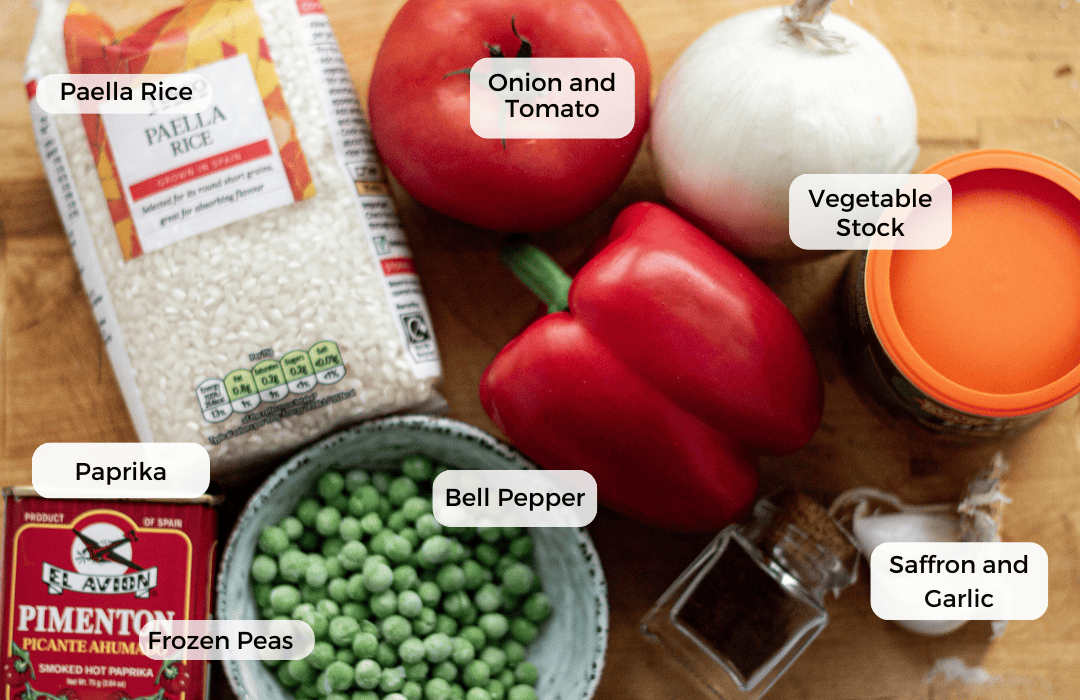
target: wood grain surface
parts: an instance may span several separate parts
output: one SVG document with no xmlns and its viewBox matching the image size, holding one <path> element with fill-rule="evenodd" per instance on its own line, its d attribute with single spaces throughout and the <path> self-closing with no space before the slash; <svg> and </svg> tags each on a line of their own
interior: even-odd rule
<svg viewBox="0 0 1080 700">
<path fill-rule="evenodd" d="M 1049 612 L 1037 621 L 1011 623 L 1002 637 L 989 641 L 989 623 L 972 623 L 951 635 L 933 639 L 916 636 L 876 617 L 870 610 L 867 577 L 829 604 L 833 622 L 767 696 L 776 699 L 868 700 L 966 698 L 1080 698 L 1080 401 L 1069 401 L 1033 430 L 1008 444 L 965 448 L 945 446 L 882 421 L 859 401 L 838 365 L 833 300 L 847 256 L 841 253 L 807 263 L 752 265 L 793 310 L 810 338 L 826 382 L 825 422 L 811 444 L 796 454 L 764 463 L 764 486 L 791 483 L 827 501 L 847 487 L 868 484 L 892 490 L 913 503 L 951 500 L 1000 446 L 1013 467 L 1007 481 L 1006 540 L 1039 542 L 1048 552 L 1050 564 Z M 29 0 L 5 0 L 0 6 L 0 485 L 30 483 L 30 455 L 44 441 L 133 441 L 134 434 L 100 342 L 34 148 L 21 75 L 35 15 Z M 835 11 L 868 28 L 893 52 L 909 78 L 918 104 L 921 153 L 917 169 L 952 154 L 979 147 L 1022 148 L 1080 168 L 1080 5 L 1076 0 L 837 0 Z M 498 240 L 422 208 L 397 188 L 402 216 L 428 297 L 445 366 L 444 392 L 453 416 L 494 432 L 477 398 L 478 379 L 491 358 L 535 314 L 536 300 L 498 264 Z M 612 633 L 599 700 L 699 698 L 703 691 L 637 632 L 641 616 L 709 539 L 655 531 L 603 510 L 591 528 L 609 580 Z M 711 24 L 763 3 L 753 0 L 623 0 L 649 50 L 655 88 L 678 54 Z M 365 95 L 379 40 L 403 0 L 323 0 L 361 94 Z M 591 217 L 552 236 L 551 249 L 561 263 L 574 259 L 605 230 L 622 207 L 636 200 L 662 198 L 645 148 L 624 185 Z M 985 669 L 994 680 L 981 686 L 929 675 L 936 659 L 955 657 Z M 234 513 L 251 489 L 243 485 L 228 491 Z M 219 676 L 213 696 L 231 696 Z"/>
</svg>

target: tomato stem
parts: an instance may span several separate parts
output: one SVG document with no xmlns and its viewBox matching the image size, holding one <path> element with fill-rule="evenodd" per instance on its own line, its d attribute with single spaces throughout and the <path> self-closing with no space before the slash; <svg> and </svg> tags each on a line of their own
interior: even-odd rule
<svg viewBox="0 0 1080 700">
<path fill-rule="evenodd" d="M 521 237 L 516 236 L 508 240 L 502 251 L 502 261 L 517 277 L 547 305 L 549 314 L 569 309 L 568 295 L 573 279 L 564 272 L 558 264 L 539 248 L 528 243 Z"/>
</svg>

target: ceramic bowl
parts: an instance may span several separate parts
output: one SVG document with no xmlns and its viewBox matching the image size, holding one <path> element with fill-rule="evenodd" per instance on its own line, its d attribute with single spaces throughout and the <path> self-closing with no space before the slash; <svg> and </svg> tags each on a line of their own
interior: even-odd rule
<svg viewBox="0 0 1080 700">
<path fill-rule="evenodd" d="M 264 528 L 291 514 L 322 472 L 332 468 L 395 469 L 401 458 L 418 452 L 460 468 L 489 469 L 521 469 L 536 468 L 523 455 L 482 431 L 459 421 L 431 416 L 399 416 L 370 421 L 335 434 L 307 448 L 277 469 L 249 500 L 226 544 L 217 584 L 216 615 L 218 619 L 258 619 L 249 574 L 259 535 Z M 608 634 L 608 610 L 605 578 L 595 548 L 583 528 L 533 528 L 535 568 L 552 603 L 552 613 L 526 654 L 539 670 L 538 700 L 587 700 L 593 696 L 601 675 Z M 270 670 L 259 661 L 224 661 L 226 675 L 239 700 L 291 700 L 293 694 L 280 686 Z"/>
</svg>

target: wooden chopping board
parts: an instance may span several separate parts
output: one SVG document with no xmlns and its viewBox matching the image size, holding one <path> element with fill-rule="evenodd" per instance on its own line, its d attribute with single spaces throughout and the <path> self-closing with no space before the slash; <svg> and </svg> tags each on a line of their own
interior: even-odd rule
<svg viewBox="0 0 1080 700">
<path fill-rule="evenodd" d="M 917 637 L 873 616 L 866 577 L 829 605 L 833 622 L 768 696 L 777 699 L 1073 698 L 1080 694 L 1080 401 L 1069 401 L 1037 428 L 1007 445 L 975 448 L 949 447 L 898 431 L 866 409 L 856 397 L 836 362 L 833 298 L 847 256 L 840 254 L 807 263 L 753 265 L 797 315 L 812 342 L 826 382 L 826 417 L 813 443 L 793 456 L 764 463 L 765 486 L 783 483 L 802 487 L 826 502 L 847 487 L 866 484 L 892 490 L 911 502 L 954 500 L 967 478 L 987 465 L 993 450 L 1001 446 L 1013 467 L 1007 481 L 1006 539 L 1041 543 L 1050 558 L 1050 608 L 1039 621 L 1011 623 L 1003 637 L 990 642 L 988 623 L 972 623 L 944 639 Z M 130 441 L 135 437 L 101 345 L 35 151 L 20 75 L 35 16 L 29 0 L 7 0 L 0 9 L 0 485 L 30 483 L 30 455 L 43 441 Z M 919 109 L 920 169 L 948 155 L 979 147 L 1017 148 L 1048 156 L 1080 171 L 1080 5 L 1072 0 L 934 0 L 921 4 L 861 0 L 834 8 L 877 35 L 895 55 L 911 82 Z M 498 241 L 422 208 L 397 189 L 403 219 L 431 307 L 445 366 L 444 391 L 455 417 L 494 432 L 477 399 L 477 380 L 489 361 L 535 312 L 536 300 L 498 264 Z M 709 539 L 653 531 L 604 510 L 590 528 L 609 579 L 612 635 L 599 700 L 697 698 L 702 690 L 684 679 L 677 666 L 640 636 L 637 625 L 650 605 Z M 720 20 L 763 4 L 749 0 L 624 0 L 648 47 L 656 86 L 678 54 L 702 31 Z M 361 94 L 365 95 L 376 49 L 401 0 L 323 0 Z M 639 199 L 662 199 L 644 148 L 625 184 L 602 208 L 584 221 L 557 233 L 551 247 L 558 261 L 573 260 L 608 227 L 620 208 Z M 948 656 L 985 669 L 993 680 L 980 686 L 928 675 L 936 661 Z M 251 487 L 230 489 L 234 503 L 242 503 Z M 218 677 L 214 697 L 230 695 Z"/>
</svg>

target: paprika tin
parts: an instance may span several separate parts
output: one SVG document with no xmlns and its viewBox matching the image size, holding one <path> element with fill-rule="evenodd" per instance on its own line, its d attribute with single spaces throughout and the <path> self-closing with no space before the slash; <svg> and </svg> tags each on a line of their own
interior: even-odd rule
<svg viewBox="0 0 1080 700">
<path fill-rule="evenodd" d="M 940 162 L 926 171 L 947 177 L 953 189 L 953 229 L 951 241 L 938 250 L 871 250 L 853 259 L 843 293 L 843 346 L 859 385 L 892 415 L 902 417 L 934 433 L 959 439 L 1002 435 L 1027 427 L 1043 417 L 1047 411 L 1080 392 L 1080 177 L 1065 167 L 1041 157 L 1020 152 L 987 150 L 965 153 Z"/>
<path fill-rule="evenodd" d="M 163 662 L 150 659 L 140 652 L 138 630 L 148 621 L 158 619 L 208 619 L 210 614 L 210 582 L 217 541 L 216 501 L 209 496 L 183 501 L 88 500 L 42 499 L 30 488 L 4 489 L 3 608 L 0 660 L 3 667 L 1 700 L 62 698 L 68 700 L 202 700 L 208 696 L 207 661 Z"/>
</svg>

